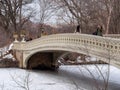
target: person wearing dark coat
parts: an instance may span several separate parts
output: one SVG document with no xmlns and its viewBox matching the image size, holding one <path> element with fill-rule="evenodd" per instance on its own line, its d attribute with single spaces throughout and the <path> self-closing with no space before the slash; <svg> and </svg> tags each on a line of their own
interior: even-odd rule
<svg viewBox="0 0 120 90">
<path fill-rule="evenodd" d="M 103 27 L 102 26 L 98 26 L 95 32 L 93 32 L 93 35 L 103 36 Z"/>
<path fill-rule="evenodd" d="M 102 26 L 101 26 L 97 28 L 97 35 L 99 36 L 103 36 L 102 32 L 103 34 L 103 30 Z"/>
<path fill-rule="evenodd" d="M 80 25 L 78 25 L 77 28 L 76 32 L 80 32 Z"/>
<path fill-rule="evenodd" d="M 80 25 L 77 25 L 77 27 L 75 31 L 75 33 L 81 33 L 80 29 Z"/>
</svg>

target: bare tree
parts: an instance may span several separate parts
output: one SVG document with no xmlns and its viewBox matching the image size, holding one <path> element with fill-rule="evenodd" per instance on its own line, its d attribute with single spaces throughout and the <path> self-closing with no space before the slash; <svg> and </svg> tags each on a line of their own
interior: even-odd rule
<svg viewBox="0 0 120 90">
<path fill-rule="evenodd" d="M 26 90 L 30 90 L 30 88 L 32 80 L 30 78 L 30 72 L 28 71 L 27 70 L 24 76 L 19 76 L 16 74 L 13 76 L 11 73 L 10 75 L 12 79 L 12 81 L 17 85 L 14 85 L 14 87 L 18 87 L 23 89 Z"/>
<path fill-rule="evenodd" d="M 58 2 L 62 4 L 60 4 L 61 6 L 59 7 L 66 9 L 67 9 L 68 13 L 70 14 L 70 13 L 76 18 L 77 22 L 77 23 L 82 25 L 82 16 L 83 14 L 81 12 L 81 1 L 77 0 L 70 0 L 72 1 L 66 0 L 61 0 Z M 69 14 L 68 16 L 70 16 Z M 64 9 L 64 11 L 65 11 L 65 10 Z M 60 13 L 61 13 L 61 12 L 60 11 Z"/>
<path fill-rule="evenodd" d="M 104 33 L 107 34 L 115 30 L 112 30 L 117 28 L 116 27 L 118 28 L 119 25 L 116 23 L 119 23 L 119 7 L 120 5 L 119 0 L 56 0 L 57 3 L 56 3 L 59 7 L 60 8 L 63 10 L 59 12 L 62 13 L 63 13 L 61 17 L 62 17 L 61 20 L 63 19 L 66 23 L 66 18 L 70 23 L 72 18 L 73 19 L 76 21 L 75 24 L 80 24 L 81 26 L 81 28 L 82 32 L 86 33 L 87 32 L 92 32 L 89 30 L 91 30 L 95 28 L 95 26 L 99 25 L 103 26 L 104 30 Z M 117 17 L 117 22 L 115 22 L 116 20 Z M 111 18 L 115 17 L 114 18 L 114 19 Z M 113 29 L 111 30 L 112 27 Z M 119 31 L 114 31 L 117 32 Z M 115 23 L 117 24 L 114 24 Z"/>
<path fill-rule="evenodd" d="M 59 0 L 58 4 L 59 2 L 60 4 L 59 3 L 60 7 L 61 9 L 62 7 L 63 13 L 62 11 L 63 14 L 64 16 L 61 16 L 66 18 L 70 18 L 66 20 L 69 22 L 74 21 L 74 24 L 80 24 L 82 32 L 86 32 L 85 29 L 87 30 L 89 28 L 87 28 L 89 23 L 90 23 L 91 20 L 90 13 L 91 15 L 90 11 L 93 11 L 93 7 L 91 6 L 95 5 L 91 2 L 93 1 L 87 0 L 82 1 L 80 0 L 70 0 L 72 1 L 66 0 Z M 92 21 L 94 19 L 92 16 Z M 64 15 L 64 14 L 65 12 L 66 14 Z M 65 19 L 63 18 L 64 20 L 65 22 Z"/>
<path fill-rule="evenodd" d="M 15 32 L 19 33 L 21 28 L 22 28 L 22 27 L 24 23 L 27 19 L 23 20 L 21 20 L 25 17 L 22 16 L 22 6 L 28 4 L 26 3 L 31 3 L 29 2 L 28 2 L 25 0 L 26 1 L 22 0 L 0 0 L 0 8 L 1 6 L 0 11 L 0 23 L 1 25 L 4 29 L 5 30 L 7 31 L 5 32 L 9 34 L 7 35 L 12 35 L 13 32 Z M 10 27 L 14 27 L 12 28 L 10 30 Z M 30 18 L 30 16 L 27 17 Z"/>
<path fill-rule="evenodd" d="M 111 33 L 120 34 L 120 29 L 119 31 L 120 27 L 120 0 L 114 0 L 113 5 L 113 9 L 112 16 L 110 22 L 110 27 L 109 25 L 110 29 L 109 27 L 110 32 L 108 33 Z"/>
<path fill-rule="evenodd" d="M 38 26 L 40 26 L 38 31 L 40 35 L 41 31 L 42 28 L 43 30 L 44 22 L 45 24 L 48 20 L 49 21 L 50 18 L 54 15 L 56 14 L 54 13 L 58 11 L 55 9 L 54 0 L 48 0 L 50 1 L 46 0 L 38 0 L 39 2 L 38 1 L 39 7 L 39 21 L 40 25 Z"/>
<path fill-rule="evenodd" d="M 102 0 L 102 2 L 104 5 L 105 7 L 104 13 L 100 13 L 103 14 L 105 17 L 106 18 L 106 24 L 105 25 L 106 25 L 106 28 L 105 27 L 106 31 L 105 31 L 105 34 L 108 34 L 109 33 L 110 20 L 112 16 L 112 11 L 113 11 L 113 4 L 114 4 L 114 0 Z M 105 14 L 104 14 L 105 13 Z"/>
</svg>

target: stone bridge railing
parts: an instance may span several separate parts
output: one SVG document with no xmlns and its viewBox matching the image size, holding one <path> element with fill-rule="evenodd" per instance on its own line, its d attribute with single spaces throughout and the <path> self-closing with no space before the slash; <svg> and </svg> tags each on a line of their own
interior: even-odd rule
<svg viewBox="0 0 120 90">
<path fill-rule="evenodd" d="M 102 36 L 106 37 L 117 38 L 119 38 L 120 40 L 120 34 L 105 34 Z"/>
<path fill-rule="evenodd" d="M 120 41 L 119 39 L 104 37 L 91 35 L 83 34 L 71 33 L 67 33 L 65 34 L 56 34 L 52 35 L 44 36 L 38 39 L 33 40 L 28 42 L 15 42 L 13 46 L 13 49 L 15 50 L 32 51 L 36 50 L 37 52 L 38 48 L 40 50 L 63 50 L 75 52 L 80 53 L 82 52 L 83 54 L 87 54 L 91 56 L 95 56 L 101 58 L 99 59 L 104 59 L 105 62 L 105 59 L 108 63 L 110 59 L 112 64 L 117 66 L 120 67 Z"/>
</svg>

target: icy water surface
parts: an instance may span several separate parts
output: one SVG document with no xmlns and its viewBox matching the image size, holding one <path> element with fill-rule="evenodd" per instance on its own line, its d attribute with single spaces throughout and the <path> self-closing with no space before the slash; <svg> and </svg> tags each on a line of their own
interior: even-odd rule
<svg viewBox="0 0 120 90">
<path fill-rule="evenodd" d="M 27 70 L 15 68 L 1 68 L 0 71 L 0 90 L 97 90 L 99 87 L 99 90 L 104 90 L 105 85 L 104 81 L 108 78 L 105 77 L 108 75 L 108 69 L 107 65 L 101 65 L 97 66 L 89 65 L 87 66 L 60 66 L 60 67 L 57 71 L 41 70 Z M 110 68 L 109 89 L 107 90 L 120 90 L 120 69 L 114 68 L 116 67 L 111 66 Z M 102 72 L 99 72 L 99 70 L 102 70 Z"/>
</svg>

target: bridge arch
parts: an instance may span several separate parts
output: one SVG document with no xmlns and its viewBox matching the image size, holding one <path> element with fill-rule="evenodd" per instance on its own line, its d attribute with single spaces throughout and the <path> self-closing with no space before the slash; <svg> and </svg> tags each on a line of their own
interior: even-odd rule
<svg viewBox="0 0 120 90">
<path fill-rule="evenodd" d="M 107 62 L 111 59 L 111 63 L 109 64 L 112 64 L 118 67 L 120 67 L 120 59 L 119 61 L 120 55 L 120 41 L 119 39 L 109 38 L 97 36 L 90 35 L 84 34 L 79 34 L 67 33 L 65 34 L 58 34 L 45 36 L 35 40 L 33 40 L 29 42 L 15 42 L 13 46 L 13 50 L 17 51 L 16 52 L 17 60 L 18 58 L 21 63 L 20 64 L 21 67 L 26 68 L 26 63 L 30 56 L 35 53 L 38 52 L 51 51 L 49 52 L 56 51 L 68 51 L 72 52 L 81 53 L 86 55 L 93 56 L 99 58 L 104 61 Z M 22 56 L 22 60 L 21 58 Z M 19 54 L 20 53 L 22 54 Z"/>
<path fill-rule="evenodd" d="M 53 62 L 53 53 L 51 52 L 37 52 L 29 56 L 29 58 L 25 61 L 26 65 L 26 68 L 29 69 L 36 68 L 40 67 L 41 69 L 47 67 L 45 68 L 50 67 L 51 67 L 51 63 Z"/>
<path fill-rule="evenodd" d="M 77 53 L 85 55 L 88 55 L 84 53 L 86 52 L 80 51 L 77 49 L 76 51 L 74 50 L 73 52 L 73 48 L 75 47 L 70 47 L 69 49 L 67 48 L 63 48 L 63 46 L 61 50 L 61 47 L 57 49 L 55 48 L 54 48 L 47 50 L 49 49 L 40 51 L 39 50 L 32 53 L 28 55 L 25 59 L 23 63 L 24 65 L 25 63 L 24 67 L 25 65 L 25 68 L 29 68 L 27 69 L 32 68 L 32 66 L 29 65 L 32 63 L 33 63 L 33 67 L 34 69 L 34 66 L 41 64 L 42 64 L 48 67 L 49 68 L 53 67 L 54 68 L 58 61 L 57 61 L 59 57 L 65 53 L 69 52 L 72 53 Z M 38 63 L 36 63 L 34 65 L 34 61 Z M 33 59 L 38 59 L 36 60 L 31 60 Z M 44 58 L 46 58 L 46 59 L 47 60 L 43 59 Z M 48 58 L 45 57 L 50 57 Z M 44 63 L 47 62 L 49 63 Z"/>
</svg>

